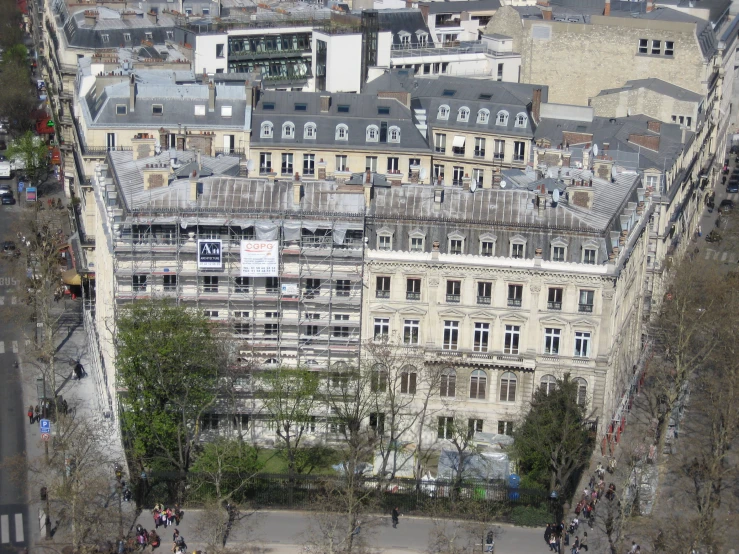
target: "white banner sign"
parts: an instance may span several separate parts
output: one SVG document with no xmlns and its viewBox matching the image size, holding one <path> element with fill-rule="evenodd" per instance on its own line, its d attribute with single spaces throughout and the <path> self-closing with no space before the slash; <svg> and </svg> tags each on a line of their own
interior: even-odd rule
<svg viewBox="0 0 739 554">
<path fill-rule="evenodd" d="M 210 239 L 200 239 L 198 242 L 198 268 L 203 269 L 222 269 L 223 265 L 222 248 L 222 240 L 218 239 L 208 240 Z"/>
<path fill-rule="evenodd" d="M 241 277 L 277 277 L 279 265 L 279 252 L 277 240 L 241 240 Z"/>
</svg>

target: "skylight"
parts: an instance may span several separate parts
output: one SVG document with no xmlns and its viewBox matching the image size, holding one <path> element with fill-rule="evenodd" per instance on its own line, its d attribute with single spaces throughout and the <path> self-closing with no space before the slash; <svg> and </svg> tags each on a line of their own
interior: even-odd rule
<svg viewBox="0 0 739 554">
<path fill-rule="evenodd" d="M 451 97 L 455 96 L 456 92 L 456 90 L 446 89 L 444 89 L 442 95 L 443 96 L 447 97 Z"/>
</svg>

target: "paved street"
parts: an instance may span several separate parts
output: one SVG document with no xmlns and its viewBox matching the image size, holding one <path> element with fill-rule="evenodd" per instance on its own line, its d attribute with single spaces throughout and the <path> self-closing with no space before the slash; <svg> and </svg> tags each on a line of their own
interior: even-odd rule
<svg viewBox="0 0 739 554">
<path fill-rule="evenodd" d="M 24 332 L 27 325 L 23 319 L 13 316 L 17 313 L 16 304 L 23 301 L 23 288 L 12 267 L 22 262 L 6 258 L 0 253 L 0 306 L 0 422 L 0 459 L 7 463 L 26 450 L 25 430 L 28 425 L 19 367 L 15 367 L 19 352 L 25 344 L 26 336 Z M 26 505 L 26 483 L 17 479 L 6 469 L 0 467 L 0 554 L 14 552 L 16 547 L 27 545 L 29 530 L 28 513 Z M 15 239 L 14 229 L 18 222 L 22 208 L 17 204 L 12 206 L 4 205 L 0 207 L 0 241 Z M 15 189 L 15 179 L 8 181 L 2 181 Z"/>
<path fill-rule="evenodd" d="M 311 535 L 312 514 L 289 511 L 264 511 L 247 516 L 231 533 L 229 544 L 234 547 L 240 544 L 263 545 L 272 554 L 298 554 Z M 372 546 L 387 554 L 408 553 L 421 553 L 426 551 L 433 528 L 432 519 L 401 517 L 397 530 L 392 528 L 389 516 L 376 516 L 363 523 L 362 532 Z M 544 554 L 548 550 L 543 541 L 543 529 L 523 528 L 500 524 L 500 533 L 496 540 L 495 554 Z M 195 537 L 200 511 L 186 511 L 185 516 L 178 528 L 186 540 L 190 551 L 205 547 Z M 168 547 L 174 527 L 166 529 L 160 527 L 158 531 L 163 540 L 163 547 Z M 149 529 L 153 526 L 150 513 L 144 513 L 139 519 L 139 523 Z M 448 525 L 457 525 L 454 521 Z"/>
</svg>

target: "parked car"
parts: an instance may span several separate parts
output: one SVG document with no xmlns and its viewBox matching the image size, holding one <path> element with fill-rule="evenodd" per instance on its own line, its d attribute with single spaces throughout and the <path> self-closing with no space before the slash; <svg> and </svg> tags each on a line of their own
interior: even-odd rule
<svg viewBox="0 0 739 554">
<path fill-rule="evenodd" d="M 725 199 L 721 201 L 721 202 L 718 209 L 719 213 L 724 213 L 732 211 L 734 207 L 734 202 L 729 199 Z"/>
<path fill-rule="evenodd" d="M 710 243 L 719 242 L 723 239 L 721 235 L 718 231 L 714 230 L 712 230 L 706 237 L 706 242 Z"/>
<path fill-rule="evenodd" d="M 739 180 L 738 180 L 733 179 L 728 182 L 726 190 L 730 193 L 734 193 L 739 192 Z"/>
<path fill-rule="evenodd" d="M 11 196 L 7 195 L 3 195 L 0 201 L 2 205 L 13 205 L 16 203 L 15 199 Z"/>
<path fill-rule="evenodd" d="M 4 241 L 3 244 L 3 253 L 7 256 L 13 256 L 16 250 L 16 246 L 14 242 L 12 241 Z"/>
</svg>

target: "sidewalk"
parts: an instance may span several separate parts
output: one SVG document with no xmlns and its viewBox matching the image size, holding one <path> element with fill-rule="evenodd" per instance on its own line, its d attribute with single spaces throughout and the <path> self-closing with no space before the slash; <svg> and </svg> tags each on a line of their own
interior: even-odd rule
<svg viewBox="0 0 739 554">
<path fill-rule="evenodd" d="M 111 461 L 124 461 L 124 452 L 116 422 L 110 418 L 104 417 L 98 398 L 98 392 L 93 374 L 94 366 L 90 358 L 88 337 L 83 325 L 81 301 L 64 298 L 54 306 L 58 319 L 55 340 L 57 345 L 56 370 L 57 394 L 63 397 L 68 403 L 70 410 L 76 410 L 77 417 L 86 418 L 94 422 L 107 432 L 111 439 L 105 447 Z M 40 494 L 33 483 L 29 483 L 29 510 L 31 543 L 46 546 L 52 544 L 64 545 L 67 541 L 65 528 L 59 528 L 52 541 L 47 541 L 41 531 L 40 515 L 43 511 L 45 505 L 40 500 Z M 38 399 L 35 384 L 37 369 L 20 355 L 24 386 L 24 405 L 37 405 Z M 25 426 L 26 432 L 27 455 L 29 459 L 44 459 L 44 444 L 41 438 L 38 424 Z M 78 361 L 82 364 L 89 375 L 80 380 L 73 379 L 73 367 Z M 131 518 L 133 516 L 134 504 L 128 504 Z M 55 432 L 55 426 L 52 422 L 52 436 Z M 52 527 L 55 520 L 52 509 Z"/>
<path fill-rule="evenodd" d="M 313 513 L 293 511 L 258 511 L 244 516 L 232 529 L 227 546 L 257 546 L 272 554 L 303 554 L 303 545 L 312 538 Z M 416 553 L 421 554 L 427 552 L 429 539 L 433 533 L 434 523 L 432 519 L 419 517 L 404 517 L 402 513 L 397 530 L 392 528 L 389 515 L 368 515 L 362 525 L 362 534 L 372 548 L 379 549 L 386 554 Z M 543 554 L 548 550 L 543 541 L 543 529 L 516 527 L 511 525 L 490 523 L 490 528 L 499 527 L 500 533 L 495 540 L 495 554 Z M 199 526 L 198 520 L 203 512 L 196 510 L 185 510 L 185 514 L 177 528 L 187 543 L 189 553 L 207 547 L 196 537 L 196 530 Z M 160 527 L 157 531 L 162 540 L 162 551 L 167 550 L 171 544 L 174 525 L 168 528 Z M 153 520 L 150 512 L 144 511 L 137 522 L 150 531 L 153 527 Z M 451 519 L 447 524 L 453 526 L 459 524 Z"/>
</svg>

